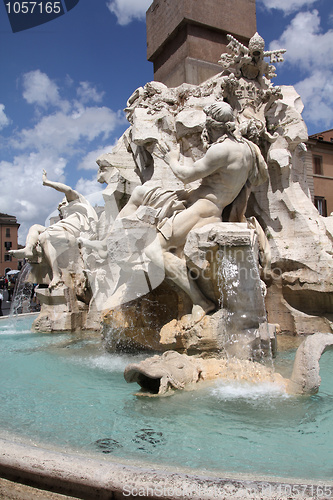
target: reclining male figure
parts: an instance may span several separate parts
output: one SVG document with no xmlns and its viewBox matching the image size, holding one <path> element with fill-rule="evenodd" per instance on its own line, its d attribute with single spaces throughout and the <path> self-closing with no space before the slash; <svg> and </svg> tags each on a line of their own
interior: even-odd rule
<svg viewBox="0 0 333 500">
<path fill-rule="evenodd" d="M 13 250 L 10 253 L 17 258 L 25 258 L 29 261 L 33 261 L 38 255 L 38 244 L 42 251 L 42 255 L 50 266 L 52 271 L 52 280 L 48 288 L 52 289 L 63 283 L 60 259 L 67 252 L 72 248 L 77 248 L 77 238 L 84 232 L 89 232 L 96 229 L 96 225 L 98 218 L 94 209 L 88 201 L 79 193 L 70 187 L 62 183 L 48 180 L 46 171 L 43 169 L 43 185 L 51 187 L 56 190 L 65 194 L 65 199 L 58 206 L 61 218 L 58 222 L 48 227 L 37 224 L 33 225 L 29 230 L 26 240 L 26 245 L 23 249 Z"/>
</svg>

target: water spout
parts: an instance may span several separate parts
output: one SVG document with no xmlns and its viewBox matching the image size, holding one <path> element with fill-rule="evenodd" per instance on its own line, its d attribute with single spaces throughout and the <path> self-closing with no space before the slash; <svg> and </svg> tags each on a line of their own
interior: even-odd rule
<svg viewBox="0 0 333 500">
<path fill-rule="evenodd" d="M 10 316 L 13 317 L 20 313 L 27 313 L 31 312 L 31 301 L 33 290 L 33 284 L 26 281 L 31 271 L 31 266 L 29 263 L 25 263 L 20 273 L 16 282 L 13 296 L 10 311 Z"/>
</svg>

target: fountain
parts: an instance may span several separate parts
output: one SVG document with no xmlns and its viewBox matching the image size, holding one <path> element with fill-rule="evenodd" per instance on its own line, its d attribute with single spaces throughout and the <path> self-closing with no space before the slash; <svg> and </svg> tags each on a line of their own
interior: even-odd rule
<svg viewBox="0 0 333 500">
<path fill-rule="evenodd" d="M 47 407 L 37 407 L 33 419 L 18 393 L 12 398 L 18 409 L 3 404 L 4 415 L 20 414 L 19 424 L 10 417 L 4 427 L 9 436 L 24 428 L 25 437 L 52 450 L 32 453 L 22 443 L 3 462 L 2 468 L 12 475 L 20 453 L 28 457 L 21 477 L 29 477 L 44 455 L 53 464 L 50 473 L 45 473 L 44 484 L 54 484 L 56 477 L 87 494 L 97 484 L 104 495 L 108 489 L 126 494 L 124 488 L 153 488 L 154 495 L 163 498 L 185 497 L 169 493 L 157 494 L 155 484 L 176 488 L 192 487 L 192 498 L 218 498 L 232 490 L 260 487 L 253 477 L 267 478 L 271 494 L 278 494 L 279 477 L 289 478 L 282 484 L 307 486 L 306 478 L 325 482 L 331 493 L 328 466 L 315 476 L 302 451 L 299 457 L 302 467 L 292 467 L 284 447 L 274 456 L 271 435 L 279 442 L 278 431 L 286 428 L 286 414 L 299 425 L 289 429 L 291 441 L 297 443 L 299 434 L 315 432 L 306 420 L 320 386 L 319 361 L 323 352 L 333 347 L 332 325 L 329 312 L 332 299 L 332 219 L 319 216 L 309 197 L 304 163 L 306 132 L 300 99 L 292 87 L 275 87 L 271 82 L 275 69 L 271 63 L 281 61 L 283 50 L 265 52 L 263 39 L 256 33 L 247 48 L 229 34 L 231 54 L 222 54 L 220 62 L 222 72 L 198 86 L 185 84 L 173 89 L 154 81 L 136 90 L 127 102 L 126 112 L 130 125 L 113 151 L 98 158 L 98 181 L 108 185 L 104 192 L 105 208 L 100 215 L 80 193 L 43 175 L 43 184 L 64 193 L 66 199 L 59 207 L 61 220 L 48 228 L 36 225 L 30 229 L 24 250 L 11 252 L 30 261 L 30 281 L 39 284 L 37 293 L 42 309 L 32 325 L 32 333 L 20 333 L 21 350 L 33 354 L 37 379 L 44 384 L 37 392 L 50 396 Z M 311 333 L 298 348 L 294 362 L 285 367 L 277 350 L 277 333 Z M 84 451 L 91 461 L 54 454 L 54 438 L 73 454 Z M 2 338 L 9 337 L 9 351 L 19 355 L 10 326 L 6 326 Z M 121 463 L 97 462 L 101 474 L 96 480 L 96 452 Z M 35 384 L 23 383 L 20 391 L 36 399 Z M 309 439 L 309 447 L 318 446 L 330 465 L 330 449 Z M 123 373 L 127 382 L 136 382 L 140 387 L 138 399 L 123 379 Z M 314 303 L 308 315 L 302 305 L 303 298 Z M 60 376 L 64 386 L 61 391 L 51 383 Z M 222 480 L 213 475 L 224 473 L 237 479 Z M 186 468 L 174 474 L 168 464 Z M 237 478 L 237 473 L 248 474 L 248 482 Z M 244 454 L 233 452 L 236 442 Z M 254 445 L 259 432 L 262 446 Z M 38 364 L 49 372 L 44 378 Z M 154 472 L 148 463 L 158 461 Z M 320 252 L 310 252 L 320 242 Z M 134 468 L 142 460 L 144 469 Z M 248 466 L 245 454 L 253 458 Z"/>
</svg>

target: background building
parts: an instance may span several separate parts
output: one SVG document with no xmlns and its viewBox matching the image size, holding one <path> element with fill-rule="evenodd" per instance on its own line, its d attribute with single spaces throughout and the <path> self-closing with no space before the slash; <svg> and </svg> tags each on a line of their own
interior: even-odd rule
<svg viewBox="0 0 333 500">
<path fill-rule="evenodd" d="M 22 266 L 22 261 L 18 260 L 10 255 L 8 252 L 9 250 L 18 248 L 18 229 L 20 225 L 17 221 L 16 217 L 11 215 L 0 213 L 0 276 L 4 276 L 7 270 L 19 270 Z"/>
<path fill-rule="evenodd" d="M 309 136 L 307 147 L 312 159 L 312 166 L 313 186 L 312 191 L 313 201 L 320 214 L 324 216 L 329 216 L 333 211 L 333 129 L 332 129 Z"/>
</svg>

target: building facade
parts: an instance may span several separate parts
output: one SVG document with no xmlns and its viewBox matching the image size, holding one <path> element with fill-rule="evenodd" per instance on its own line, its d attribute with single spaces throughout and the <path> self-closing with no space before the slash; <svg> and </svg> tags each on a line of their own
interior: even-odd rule
<svg viewBox="0 0 333 500">
<path fill-rule="evenodd" d="M 320 214 L 324 216 L 329 216 L 333 211 L 333 129 L 332 129 L 309 136 L 307 144 L 308 151 L 311 155 L 312 165 L 313 187 L 311 191 L 314 203 Z"/>
<path fill-rule="evenodd" d="M 226 35 L 231 34 L 244 44 L 248 45 L 249 39 L 256 33 L 256 5 L 254 0 L 154 0 L 147 12 L 146 18 L 147 32 L 147 57 L 154 65 L 154 79 L 172 87 L 187 83 L 197 85 L 220 72 L 222 68 L 218 64 L 221 54 L 226 51 L 228 41 Z"/>
<path fill-rule="evenodd" d="M 13 257 L 9 254 L 9 250 L 14 250 L 18 248 L 18 229 L 20 225 L 17 221 L 16 217 L 6 214 L 0 213 L 0 276 L 4 276 L 7 271 L 12 270 L 19 270 L 22 266 L 22 261 L 19 260 Z"/>
</svg>

